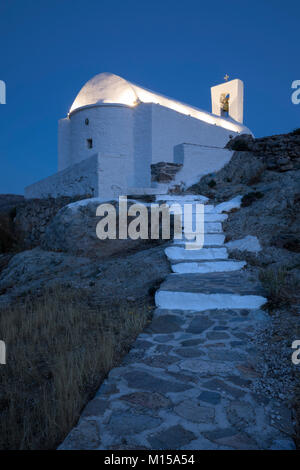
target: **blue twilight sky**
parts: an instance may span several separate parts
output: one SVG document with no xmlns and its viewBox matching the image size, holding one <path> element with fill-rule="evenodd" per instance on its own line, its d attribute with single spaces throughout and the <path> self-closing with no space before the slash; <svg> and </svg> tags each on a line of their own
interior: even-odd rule
<svg viewBox="0 0 300 470">
<path fill-rule="evenodd" d="M 258 136 L 286 132 L 300 126 L 300 106 L 291 103 L 291 82 L 300 78 L 299 51 L 300 0 L 213 0 L 21 0 L 0 0 L 0 79 L 5 81 L 7 86 L 7 105 L 0 105 L 0 156 L 1 160 L 0 193 L 22 193 L 25 186 L 55 172 L 57 167 L 57 120 L 65 116 L 77 93 L 86 81 L 99 72 L 112 72 L 143 86 L 190 104 L 210 111 L 210 87 L 222 81 L 226 72 L 232 78 L 241 78 L 245 84 L 245 123 Z"/>
</svg>

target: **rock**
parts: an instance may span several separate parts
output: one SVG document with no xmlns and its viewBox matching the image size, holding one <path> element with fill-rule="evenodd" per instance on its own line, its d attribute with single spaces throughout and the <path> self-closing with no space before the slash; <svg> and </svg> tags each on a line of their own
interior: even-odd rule
<svg viewBox="0 0 300 470">
<path fill-rule="evenodd" d="M 266 164 L 261 158 L 255 157 L 254 158 L 251 152 L 240 151 L 236 151 L 228 164 L 213 176 L 215 184 L 213 188 L 211 187 L 212 175 L 206 175 L 196 184 L 187 189 L 188 191 L 193 193 L 215 198 L 216 201 L 220 202 L 232 198 L 237 195 L 246 194 L 249 190 L 254 181 L 259 181 L 261 175 L 265 169 Z"/>
<path fill-rule="evenodd" d="M 119 413 L 115 412 L 112 416 L 109 422 L 108 427 L 109 431 L 120 436 L 126 436 L 130 434 L 136 434 L 148 429 L 152 428 L 157 427 L 161 424 L 161 419 L 152 417 L 145 414 L 135 414 L 128 412 L 121 412 Z"/>
<path fill-rule="evenodd" d="M 165 369 L 167 366 L 175 363 L 178 362 L 178 358 L 174 356 L 166 355 L 168 354 L 165 354 L 161 355 L 156 355 L 147 357 L 140 361 L 152 367 L 161 368 Z"/>
<path fill-rule="evenodd" d="M 188 333 L 198 334 L 202 333 L 213 325 L 213 321 L 211 321 L 208 317 L 202 316 L 199 317 L 194 319 L 191 323 L 187 330 Z"/>
<path fill-rule="evenodd" d="M 69 433 L 67 437 L 64 441 L 62 445 L 57 449 L 62 450 L 89 450 L 96 449 L 100 446 L 101 442 L 100 438 L 100 434 L 97 422 L 92 420 L 81 420 L 79 424 Z"/>
<path fill-rule="evenodd" d="M 285 438 L 287 439 L 278 439 L 274 440 L 270 448 L 270 450 L 296 450 L 296 447 L 294 443 L 291 439 Z"/>
<path fill-rule="evenodd" d="M 220 350 L 213 350 L 208 352 L 208 354 L 209 358 L 213 361 L 232 362 L 236 362 L 240 361 L 245 360 L 246 356 L 242 353 L 230 350 L 222 349 Z"/>
<path fill-rule="evenodd" d="M 257 237 L 255 236 L 248 235 L 242 239 L 231 241 L 226 243 L 225 246 L 230 250 L 232 250 L 247 251 L 256 253 L 262 250 L 261 246 Z"/>
<path fill-rule="evenodd" d="M 244 433 L 239 433 L 233 428 L 228 428 L 224 429 L 218 429 L 214 431 L 208 431 L 203 434 L 208 439 L 220 445 L 231 447 L 235 449 L 244 450 L 250 450 L 259 448 L 256 442 L 251 438 Z"/>
<path fill-rule="evenodd" d="M 236 197 L 228 201 L 216 205 L 214 210 L 218 213 L 229 212 L 233 209 L 236 209 L 240 208 L 242 199 L 242 196 L 236 196 Z"/>
<path fill-rule="evenodd" d="M 214 422 L 215 415 L 215 411 L 213 407 L 201 406 L 197 401 L 189 400 L 184 400 L 178 405 L 173 410 L 180 416 L 190 421 L 198 423 L 210 423 Z"/>
<path fill-rule="evenodd" d="M 214 391 L 222 393 L 223 392 L 227 395 L 234 397 L 235 399 L 243 397 L 246 393 L 235 387 L 233 387 L 225 383 L 223 380 L 219 379 L 212 379 L 202 384 L 203 387 Z"/>
<path fill-rule="evenodd" d="M 146 332 L 165 334 L 176 332 L 180 331 L 182 326 L 184 322 L 179 316 L 167 314 L 162 316 L 155 317 L 150 325 L 146 330 Z"/>
<path fill-rule="evenodd" d="M 243 196 L 241 203 L 241 207 L 245 207 L 249 206 L 254 202 L 259 199 L 261 199 L 264 195 L 264 193 L 256 191 L 252 192 L 251 192 Z"/>
<path fill-rule="evenodd" d="M 253 407 L 249 403 L 241 401 L 232 401 L 227 408 L 227 416 L 230 424 L 238 428 L 239 429 L 247 426 L 251 424 L 255 423 L 255 413 Z"/>
<path fill-rule="evenodd" d="M 187 430 L 180 425 L 175 425 L 157 433 L 150 436 L 148 440 L 151 445 L 151 449 L 156 450 L 170 450 L 179 449 L 183 446 L 187 444 L 196 438 L 195 434 Z"/>
<path fill-rule="evenodd" d="M 106 201 L 115 207 L 117 227 L 116 239 L 108 239 L 102 240 L 97 237 L 96 231 L 96 227 L 101 218 L 95 214 L 98 207 L 103 201 L 97 198 L 92 198 L 83 200 L 68 205 L 59 210 L 47 227 L 43 238 L 40 245 L 45 249 L 53 251 L 61 251 L 76 255 L 82 255 L 94 258 L 105 258 L 110 257 L 116 254 L 122 254 L 142 249 L 146 249 L 161 243 L 161 240 L 142 239 L 133 240 L 129 237 L 122 239 L 119 238 L 118 216 L 119 212 L 117 201 Z M 136 201 L 128 201 L 128 209 L 132 204 Z M 128 217 L 128 224 L 136 217 Z M 150 218 L 148 216 L 148 229 L 149 231 Z"/>
<path fill-rule="evenodd" d="M 64 196 L 59 198 L 31 199 L 24 199 L 15 206 L 14 230 L 19 244 L 23 249 L 30 249 L 39 245 L 46 228 L 52 219 L 60 209 L 68 204 L 83 198 L 83 196 L 71 197 Z"/>
<path fill-rule="evenodd" d="M 0 195 L 0 253 L 5 253 L 10 252 L 14 249 L 17 249 L 18 242 L 16 233 L 14 225 L 14 221 L 16 213 L 17 207 L 24 203 L 24 197 L 15 195 L 7 195 L 3 194 L 5 195 Z"/>
<path fill-rule="evenodd" d="M 82 412 L 82 417 L 89 416 L 100 416 L 105 413 L 109 406 L 109 401 L 98 398 L 94 398 L 94 399 L 90 401 L 84 409 L 83 414 Z"/>
<path fill-rule="evenodd" d="M 220 332 L 212 331 L 210 333 L 209 331 L 206 335 L 209 340 L 217 340 L 228 339 L 230 338 L 228 334 L 224 332 L 225 333 Z"/>
<path fill-rule="evenodd" d="M 151 409 L 156 410 L 163 408 L 168 408 L 171 406 L 171 402 L 168 398 L 161 394 L 157 392 L 151 392 L 153 393 L 145 392 L 136 392 L 121 396 L 120 399 L 126 401 L 135 405 L 138 405 L 142 407 Z"/>
<path fill-rule="evenodd" d="M 213 405 L 217 405 L 221 400 L 221 396 L 219 393 L 208 391 L 202 391 L 198 398 L 201 402 L 202 401 L 209 403 Z"/>
<path fill-rule="evenodd" d="M 60 283 L 76 282 L 83 287 L 89 283 L 87 279 L 95 270 L 95 266 L 87 259 L 83 257 L 73 257 L 63 253 L 47 252 L 36 247 L 35 249 L 22 252 L 12 257 L 7 266 L 2 272 L 0 276 L 0 291 L 5 292 L 11 292 L 14 297 L 26 294 L 29 290 L 33 292 L 52 285 L 56 285 Z"/>
<path fill-rule="evenodd" d="M 197 348 L 196 348 L 182 347 L 184 348 L 179 348 L 174 351 L 179 355 L 184 358 L 190 358 L 203 356 L 205 354 L 201 349 Z"/>
<path fill-rule="evenodd" d="M 181 344 L 184 348 L 185 347 L 195 346 L 199 344 L 204 343 L 204 339 L 200 338 L 196 338 L 198 339 L 191 339 L 182 341 Z"/>
<path fill-rule="evenodd" d="M 142 389 L 146 391 L 151 391 L 156 392 L 158 389 L 161 393 L 174 392 L 182 392 L 191 388 L 191 385 L 178 383 L 177 381 L 166 380 L 159 377 L 154 376 L 145 371 L 146 372 L 139 371 L 134 372 L 128 372 L 124 377 L 127 381 L 130 388 Z"/>
<path fill-rule="evenodd" d="M 166 183 L 170 182 L 174 179 L 177 172 L 182 168 L 182 164 L 173 163 L 167 162 L 159 162 L 155 164 L 151 164 L 151 181 L 161 183 Z"/>
<path fill-rule="evenodd" d="M 270 243 L 272 245 L 279 248 L 284 248 L 288 250 L 293 252 L 300 253 L 300 241 L 298 237 L 295 234 L 291 233 L 278 233 L 271 238 Z"/>
<path fill-rule="evenodd" d="M 241 134 L 243 135 L 239 135 L 232 139 L 230 139 L 225 148 L 227 148 L 231 150 L 240 151 L 245 151 L 252 150 L 254 145 L 255 140 L 251 134 Z"/>
<path fill-rule="evenodd" d="M 128 306 L 127 296 L 135 296 L 139 303 L 148 302 L 152 297 L 149 291 L 156 285 L 158 280 L 170 272 L 169 264 L 164 254 L 163 247 L 156 247 L 119 257 L 102 260 L 100 266 L 98 260 L 92 260 L 86 257 L 44 250 L 36 248 L 22 252 L 3 260 L 3 269 L 0 273 L 0 283 L 1 301 L 11 301 L 15 298 L 28 293 L 30 291 L 33 296 L 43 289 L 60 285 L 77 289 L 87 289 L 88 295 L 92 294 L 98 304 L 107 305 L 107 301 L 111 302 L 112 284 L 114 288 L 113 302 L 123 303 Z M 99 275 L 99 267 L 102 273 Z"/>
</svg>

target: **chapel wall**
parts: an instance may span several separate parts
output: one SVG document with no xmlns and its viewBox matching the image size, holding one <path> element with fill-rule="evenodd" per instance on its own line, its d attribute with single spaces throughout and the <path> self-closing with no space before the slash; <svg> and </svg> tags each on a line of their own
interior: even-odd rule
<svg viewBox="0 0 300 470">
<path fill-rule="evenodd" d="M 179 144 L 186 143 L 218 147 L 223 148 L 229 140 L 230 136 L 236 137 L 237 133 L 218 126 L 209 124 L 199 120 L 158 105 L 151 104 L 152 108 L 152 163 L 157 163 L 161 161 L 168 162 L 174 162 L 174 147 Z"/>
<path fill-rule="evenodd" d="M 77 163 L 87 158 L 95 153 L 99 153 L 107 155 L 129 157 L 133 159 L 133 116 L 132 118 L 133 109 L 124 105 L 113 105 L 106 105 L 86 107 L 77 110 L 70 115 L 71 129 L 70 133 L 71 143 L 71 156 L 70 160 L 71 164 Z M 89 149 L 89 140 L 92 146 Z"/>
</svg>

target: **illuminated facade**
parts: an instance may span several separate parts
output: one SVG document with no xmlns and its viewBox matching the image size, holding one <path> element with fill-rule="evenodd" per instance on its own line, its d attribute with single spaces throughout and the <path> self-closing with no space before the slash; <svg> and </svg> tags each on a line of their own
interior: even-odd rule
<svg viewBox="0 0 300 470">
<path fill-rule="evenodd" d="M 195 176 L 195 170 L 201 173 L 201 158 L 205 160 L 205 170 L 216 171 L 228 161 L 228 154 L 222 150 L 230 138 L 240 133 L 251 133 L 242 123 L 242 114 L 235 113 L 237 99 L 239 110 L 243 108 L 242 88 L 235 96 L 233 82 L 243 83 L 239 80 L 234 80 L 225 84 L 229 90 L 228 117 L 221 116 L 222 112 L 221 96 L 225 90 L 212 87 L 212 99 L 213 113 L 206 112 L 135 85 L 118 76 L 108 73 L 102 73 L 94 77 L 85 84 L 76 97 L 66 118 L 60 120 L 58 127 L 58 173 L 27 188 L 24 194 L 28 197 L 44 197 L 48 195 L 57 196 L 63 194 L 89 193 L 98 197 L 109 198 L 130 192 L 130 188 L 151 188 L 151 164 L 161 162 L 182 163 L 184 167 L 185 181 L 189 173 Z M 209 157 L 202 156 L 204 147 L 219 148 L 219 157 L 208 151 Z M 196 147 L 191 150 L 188 145 L 198 146 L 198 156 Z M 212 166 L 207 162 L 207 158 L 212 158 Z"/>
</svg>

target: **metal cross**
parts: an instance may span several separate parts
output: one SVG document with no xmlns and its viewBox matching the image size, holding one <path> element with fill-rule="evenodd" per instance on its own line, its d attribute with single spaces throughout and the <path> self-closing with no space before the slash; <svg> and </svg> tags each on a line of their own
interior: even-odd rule
<svg viewBox="0 0 300 470">
<path fill-rule="evenodd" d="M 227 81 L 228 81 L 229 77 L 229 76 L 227 73 L 224 77 L 224 80 Z"/>
</svg>

